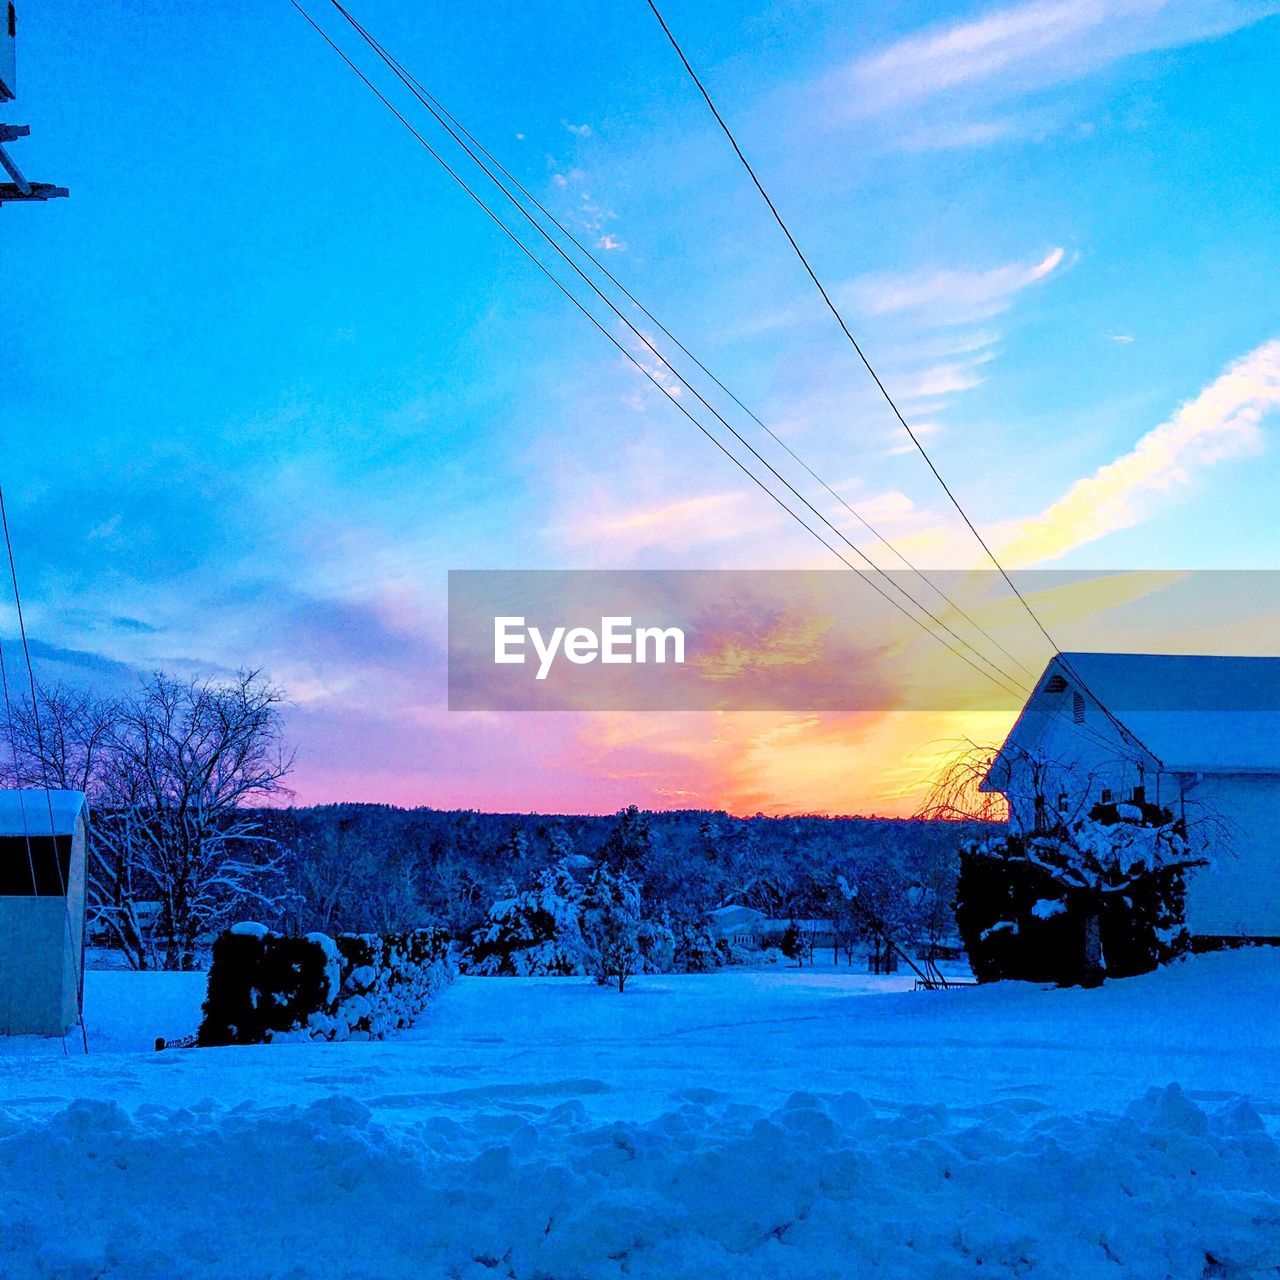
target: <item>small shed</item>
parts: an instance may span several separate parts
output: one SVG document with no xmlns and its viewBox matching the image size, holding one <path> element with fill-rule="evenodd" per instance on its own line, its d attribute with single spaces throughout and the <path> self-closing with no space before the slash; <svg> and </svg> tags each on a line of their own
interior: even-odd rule
<svg viewBox="0 0 1280 1280">
<path fill-rule="evenodd" d="M 0 790 L 0 1035 L 61 1035 L 77 1021 L 83 964 L 86 887 L 86 798 L 80 791 Z"/>
</svg>

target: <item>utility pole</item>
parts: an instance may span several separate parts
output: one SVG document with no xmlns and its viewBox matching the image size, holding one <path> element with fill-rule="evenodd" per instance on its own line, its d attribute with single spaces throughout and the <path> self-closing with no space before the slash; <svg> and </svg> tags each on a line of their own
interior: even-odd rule
<svg viewBox="0 0 1280 1280">
<path fill-rule="evenodd" d="M 68 196 L 67 188 L 27 180 L 6 150 L 3 144 L 30 135 L 29 126 L 0 123 L 0 165 L 10 177 L 11 182 L 0 182 L 0 204 L 13 201 L 39 201 Z M 6 11 L 3 15 L 4 26 L 0 33 L 0 103 L 8 102 L 16 96 L 16 37 L 17 17 L 14 3 L 0 1 Z"/>
</svg>

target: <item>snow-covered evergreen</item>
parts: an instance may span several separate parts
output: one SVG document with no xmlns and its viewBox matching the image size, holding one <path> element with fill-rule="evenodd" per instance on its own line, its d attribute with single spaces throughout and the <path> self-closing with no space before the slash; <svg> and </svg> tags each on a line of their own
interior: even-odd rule
<svg viewBox="0 0 1280 1280">
<path fill-rule="evenodd" d="M 593 873 L 582 900 L 582 932 L 592 972 L 601 984 L 616 982 L 620 992 L 624 990 L 626 982 L 644 964 L 639 937 L 642 923 L 640 889 L 626 870 L 615 871 L 603 862 Z"/>
<path fill-rule="evenodd" d="M 536 872 L 528 888 L 500 898 L 490 906 L 487 922 L 474 935 L 463 965 L 467 971 L 487 976 L 500 975 L 529 976 L 582 974 L 586 971 L 587 953 L 581 930 L 581 908 L 582 890 L 565 859 Z"/>
</svg>

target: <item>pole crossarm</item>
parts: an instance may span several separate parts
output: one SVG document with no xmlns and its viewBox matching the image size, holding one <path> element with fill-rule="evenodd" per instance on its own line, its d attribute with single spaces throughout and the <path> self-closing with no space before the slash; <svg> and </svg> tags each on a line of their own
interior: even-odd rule
<svg viewBox="0 0 1280 1280">
<path fill-rule="evenodd" d="M 64 198 L 70 196 L 67 188 L 45 183 L 28 183 L 25 193 L 16 183 L 0 183 L 0 204 L 23 201 L 43 201 L 55 198 Z"/>
<path fill-rule="evenodd" d="M 0 123 L 0 165 L 8 174 L 12 181 L 0 184 L 0 204 L 19 201 L 44 201 L 49 199 L 68 197 L 69 189 L 51 184 L 30 181 L 26 179 L 13 159 L 2 144 L 30 135 L 30 127 L 26 125 L 13 125 Z"/>
</svg>

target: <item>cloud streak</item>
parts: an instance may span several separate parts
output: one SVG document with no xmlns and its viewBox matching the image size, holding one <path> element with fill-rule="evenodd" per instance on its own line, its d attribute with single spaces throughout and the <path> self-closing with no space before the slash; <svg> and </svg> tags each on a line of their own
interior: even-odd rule
<svg viewBox="0 0 1280 1280">
<path fill-rule="evenodd" d="M 867 275 L 846 287 L 846 295 L 864 314 L 875 316 L 907 312 L 923 313 L 930 322 L 946 324 L 985 319 L 1009 310 L 1018 293 L 1050 277 L 1064 262 L 1067 253 L 1060 247 L 1054 247 L 1041 259 L 1032 263 L 1012 262 L 983 270 L 947 269 L 921 271 L 904 274 Z"/>
<path fill-rule="evenodd" d="M 870 121 L 891 146 L 908 151 L 973 149 L 1022 138 L 1043 138 L 1064 128 L 1073 113 L 1067 103 L 1051 94 L 1132 57 L 1224 36 L 1280 11 L 1278 0 L 1035 0 L 991 9 L 970 19 L 936 23 L 857 59 L 822 78 L 811 90 L 810 101 L 836 126 Z"/>
<path fill-rule="evenodd" d="M 1031 3 L 993 9 L 972 20 L 932 26 L 857 61 L 830 79 L 828 88 L 841 94 L 848 115 L 872 115 L 907 107 L 942 95 L 978 91 L 1004 98 L 1077 79 L 1128 56 L 1178 46 L 1229 33 L 1278 11 L 1271 2 L 1224 4 L 1214 0 L 1035 0 Z"/>
<path fill-rule="evenodd" d="M 1003 559 L 1012 564 L 1030 564 L 1057 559 L 1078 547 L 1142 522 L 1152 505 L 1189 485 L 1197 471 L 1224 460 L 1257 454 L 1263 447 L 1262 422 L 1280 408 L 1280 343 L 1280 338 L 1264 343 L 1228 367 L 1214 382 L 1181 406 L 1173 416 L 1144 435 L 1129 452 L 1072 485 L 1063 496 L 1036 515 L 996 532 Z"/>
</svg>

